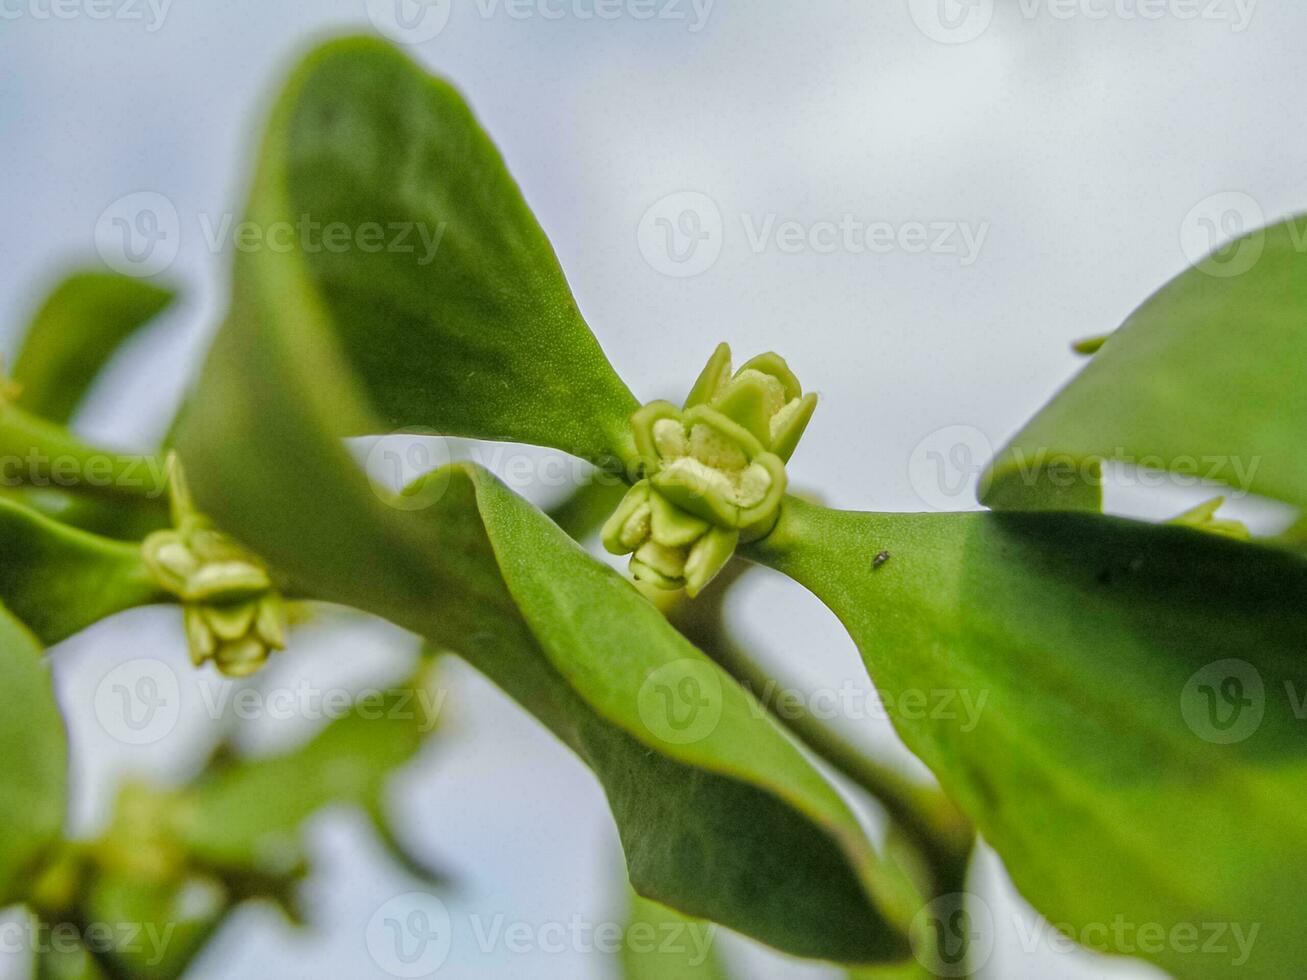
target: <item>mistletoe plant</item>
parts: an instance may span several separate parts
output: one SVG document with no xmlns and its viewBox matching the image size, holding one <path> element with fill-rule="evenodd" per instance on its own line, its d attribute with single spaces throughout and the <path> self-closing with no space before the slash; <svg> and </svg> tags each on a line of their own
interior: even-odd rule
<svg viewBox="0 0 1307 980">
<path fill-rule="evenodd" d="M 267 843 L 290 836 L 312 809 L 336 798 L 362 805 L 405 866 L 422 869 L 384 817 L 385 774 L 413 756 L 421 727 L 349 718 L 291 756 L 256 762 L 222 750 L 189 786 L 148 793 L 104 843 L 66 840 L 64 733 L 39 650 L 130 606 L 179 603 L 194 659 L 242 675 L 282 644 L 283 601 L 339 604 L 384 618 L 477 667 L 574 752 L 604 786 L 642 915 L 707 918 L 790 954 L 906 976 L 966 974 L 966 869 L 976 830 L 998 851 L 1019 891 L 1051 922 L 1092 949 L 1145 957 L 1178 977 L 1291 977 L 1307 954 L 1302 922 L 1307 881 L 1307 741 L 1294 692 L 1307 691 L 1307 570 L 1296 533 L 1253 541 L 1205 507 L 1164 525 L 1101 514 L 1101 462 L 1124 453 L 1166 470 L 1205 456 L 1259 462 L 1244 488 L 1298 507 L 1307 506 L 1306 262 L 1291 224 L 1258 231 L 1259 262 L 1234 277 L 1200 265 L 1165 286 L 1094 350 L 1086 368 L 1004 448 L 981 481 L 984 512 L 917 514 L 840 512 L 788 494 L 786 466 L 816 406 L 778 354 L 761 354 L 732 374 L 729 348 L 718 347 L 682 406 L 636 400 L 582 318 L 553 252 L 494 147 L 456 91 L 380 41 L 343 39 L 313 52 L 293 74 L 271 113 L 246 211 L 252 223 L 405 221 L 446 228 L 437 262 L 422 266 L 393 251 L 265 250 L 236 256 L 230 308 L 169 444 L 186 470 L 171 469 L 173 512 L 126 471 L 165 472 L 161 457 L 117 460 L 107 478 L 44 487 L 36 464 L 0 500 L 0 666 L 5 694 L 0 901 L 24 903 L 49 922 L 102 916 L 106 893 L 148 921 L 175 921 L 178 888 L 200 875 L 221 895 L 173 962 L 145 966 L 119 951 L 90 957 L 108 975 L 175 975 L 232 904 L 258 893 L 286 897 L 302 862 Z M 769 710 L 767 675 L 721 625 L 721 597 L 749 562 L 772 567 L 818 596 L 849 630 L 905 742 L 938 778 L 939 788 L 911 782 L 806 716 Z M 13 370 L 18 393 L 0 406 L 0 450 L 13 457 L 96 459 L 63 425 L 109 353 L 168 302 L 157 286 L 87 275 L 58 290 L 36 319 Z M 422 508 L 392 506 L 370 484 L 345 439 L 408 428 L 561 449 L 630 484 L 619 500 L 601 480 L 549 517 L 476 466 L 459 462 L 421 477 Z M 1207 720 L 1200 681 L 1223 663 L 1260 683 L 1259 723 L 1237 739 L 1220 737 L 1230 677 L 1210 675 Z M 814 756 L 824 758 L 885 809 L 892 831 L 874 844 Z M 986 707 L 973 726 L 905 708 L 915 692 L 985 693 Z M 630 558 L 634 585 L 576 543 L 603 522 L 602 545 Z M 1239 963 L 1201 938 L 1214 923 L 1255 937 Z M 124 833 L 152 841 L 162 857 L 141 867 L 115 860 Z M 1156 926 L 1168 940 L 1146 944 L 1113 923 Z M 331 758 L 354 759 L 346 781 L 321 778 Z M 429 684 L 436 656 L 417 660 L 411 685 Z M 659 968 L 631 958 L 631 976 Z"/>
</svg>

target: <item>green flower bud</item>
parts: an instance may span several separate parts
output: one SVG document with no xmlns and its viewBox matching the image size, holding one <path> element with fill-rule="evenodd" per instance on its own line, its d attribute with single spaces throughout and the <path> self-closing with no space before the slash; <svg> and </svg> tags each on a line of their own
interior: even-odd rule
<svg viewBox="0 0 1307 980">
<path fill-rule="evenodd" d="M 815 410 L 817 399 L 816 393 L 803 394 L 801 385 L 782 357 L 774 352 L 761 354 L 747 362 L 731 377 L 731 349 L 724 343 L 718 346 L 684 404 L 686 409 L 708 404 L 752 432 L 765 448 L 786 463 L 792 455 Z"/>
<path fill-rule="evenodd" d="M 159 586 L 182 600 L 185 630 L 193 663 L 198 666 L 211 659 L 224 675 L 242 678 L 260 669 L 272 650 L 285 648 L 283 602 L 262 562 L 194 511 L 176 460 L 172 461 L 173 513 L 178 529 L 154 532 L 142 544 L 143 561 Z"/>
<path fill-rule="evenodd" d="M 817 396 L 803 394 L 799 383 L 780 356 L 770 352 L 754 358 L 732 376 L 730 348 L 723 343 L 716 349 L 680 411 L 668 401 L 653 401 L 635 412 L 631 421 L 635 445 L 647 477 L 632 488 L 603 530 L 604 548 L 615 554 L 632 554 L 630 569 L 636 578 L 667 589 L 684 587 L 694 596 L 722 569 L 740 540 L 752 540 L 769 532 L 776 522 L 787 485 L 785 467 L 814 411 Z"/>
</svg>

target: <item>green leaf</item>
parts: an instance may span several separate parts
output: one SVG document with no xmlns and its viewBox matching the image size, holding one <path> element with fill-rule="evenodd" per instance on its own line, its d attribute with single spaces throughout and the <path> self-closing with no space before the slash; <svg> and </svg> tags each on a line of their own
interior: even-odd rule
<svg viewBox="0 0 1307 980">
<path fill-rule="evenodd" d="M 621 951 L 622 977 L 626 980 L 728 980 L 729 975 L 722 963 L 715 946 L 717 927 L 709 923 L 684 917 L 660 904 L 632 895 Z"/>
<path fill-rule="evenodd" d="M 613 446 L 628 446 L 627 419 L 638 404 L 607 361 L 576 307 L 556 258 L 495 148 L 457 91 L 381 41 L 351 38 L 322 46 L 296 70 L 273 113 L 246 218 L 264 228 L 295 226 L 299 247 L 283 255 L 267 250 L 237 256 L 235 316 L 279 320 L 278 336 L 264 334 L 258 342 L 273 364 L 291 353 L 310 359 L 324 341 L 356 376 L 383 429 L 353 428 L 356 433 L 431 426 L 446 434 L 537 443 L 607 463 Z M 342 419 L 359 418 L 355 392 L 336 377 L 323 376 L 319 400 L 347 399 L 335 414 Z M 326 247 L 322 238 L 332 228 L 355 235 L 351 247 Z M 261 383 L 279 383 L 271 373 Z"/>
<path fill-rule="evenodd" d="M 1227 977 L 1238 965 L 1233 928 L 1253 935 L 1252 952 L 1238 975 L 1276 977 L 1293 974 L 1307 953 L 1300 899 L 1307 887 L 1307 818 L 1298 803 L 1307 791 L 1303 699 L 1307 697 L 1307 564 L 1293 555 L 1180 527 L 1154 526 L 1088 514 L 999 514 L 881 515 L 837 512 L 791 500 L 774 534 L 753 546 L 752 556 L 804 583 L 838 615 L 859 646 L 900 733 L 1002 856 L 1016 885 L 1043 914 L 1091 947 L 1145 956 L 1180 977 Z M 1205 930 L 1221 922 L 1226 952 L 1188 951 L 1187 929 Z M 1133 931 L 1154 924 L 1181 938 L 1145 948 L 1137 931 L 1118 942 L 1112 927 L 1119 917 Z M 892 559 L 875 569 L 871 558 L 884 549 Z"/>
<path fill-rule="evenodd" d="M 378 221 L 445 222 L 440 261 L 422 267 L 412 255 L 269 250 L 238 255 L 231 312 L 216 341 L 176 442 L 201 508 L 288 577 L 295 591 L 375 612 L 467 658 L 532 712 L 594 769 L 607 792 L 637 890 L 691 915 L 714 919 L 792 953 L 862 963 L 904 957 L 903 933 L 890 925 L 910 905 L 901 879 L 884 873 L 849 809 L 754 701 L 682 637 L 621 577 L 589 557 L 547 518 L 479 471 L 458 466 L 437 471 L 400 499 L 374 490 L 342 444 L 342 437 L 408 425 L 534 441 L 599 460 L 624 443 L 634 400 L 610 369 L 569 299 L 557 264 L 490 145 L 454 92 L 382 43 L 350 40 L 321 48 L 297 71 L 274 113 L 247 218 L 263 225 L 307 215 L 321 223 Z M 687 693 L 709 691 L 708 708 L 692 697 L 670 722 L 658 698 Z"/>
<path fill-rule="evenodd" d="M 63 524 L 0 496 L 0 600 L 46 645 L 52 645 L 110 615 L 136 606 L 170 600 L 152 581 L 141 559 L 139 546 L 103 538 Z"/>
<path fill-rule="evenodd" d="M 413 576 L 401 591 L 390 591 L 378 566 L 362 576 L 351 570 L 379 547 L 358 534 L 362 519 L 315 529 L 312 536 L 331 540 L 339 569 L 308 558 L 298 538 L 279 529 L 264 538 L 276 516 L 242 508 L 244 485 L 276 482 L 286 516 L 351 489 L 380 507 L 356 471 L 339 473 L 330 484 L 303 485 L 271 460 L 240 484 L 203 464 L 207 457 L 194 452 L 189 472 L 202 502 L 212 477 L 225 489 L 204 506 L 220 505 L 225 526 L 242 531 L 310 593 L 376 612 L 467 658 L 525 706 L 590 765 L 605 787 L 626 850 L 631 881 L 641 892 L 697 916 L 711 918 L 791 952 L 859 963 L 897 957 L 907 950 L 869 897 L 903 907 L 845 805 L 744 692 L 673 630 L 662 616 L 612 570 L 592 560 L 545 517 L 480 471 L 458 468 L 442 472 L 443 492 L 429 511 L 403 514 L 391 541 L 392 573 Z M 685 736 L 659 713 L 661 691 L 675 692 L 689 680 L 711 701 Z M 423 567 L 409 563 L 409 551 L 422 556 Z"/>
<path fill-rule="evenodd" d="M 88 271 L 71 274 L 52 291 L 32 321 L 14 364 L 12 379 L 22 387 L 16 402 L 30 412 L 60 424 L 70 420 L 103 367 L 124 342 L 171 304 L 175 294 L 170 290 L 137 278 L 110 273 Z"/>
<path fill-rule="evenodd" d="M 1173 279 L 1143 304 L 1101 347 L 1081 372 L 1004 447 L 982 480 L 981 501 L 1003 509 L 1098 508 L 1097 468 L 1102 459 L 1169 471 L 1186 478 L 1205 477 L 1301 507 L 1307 506 L 1307 453 L 1302 451 L 1302 433 L 1307 430 L 1307 389 L 1301 367 L 1307 359 L 1307 251 L 1301 217 L 1255 232 Z"/>
<path fill-rule="evenodd" d="M 67 795 L 67 744 L 63 723 L 55 701 L 48 663 L 42 659 L 40 643 L 0 605 L 0 745 L 4 746 L 0 764 L 0 908 L 22 898 L 27 878 L 44 851 L 58 840 L 63 825 Z"/>
</svg>

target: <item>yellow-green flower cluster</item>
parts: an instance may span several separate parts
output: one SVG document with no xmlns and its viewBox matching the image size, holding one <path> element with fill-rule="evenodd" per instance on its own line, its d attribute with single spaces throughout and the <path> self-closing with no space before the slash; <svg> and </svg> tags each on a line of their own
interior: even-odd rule
<svg viewBox="0 0 1307 980">
<path fill-rule="evenodd" d="M 181 600 L 191 659 L 197 667 L 211 659 L 221 673 L 234 677 L 248 676 L 263 666 L 272 650 L 285 649 L 283 603 L 263 563 L 191 508 L 178 465 L 172 465 L 174 529 L 154 532 L 142 544 L 143 560 L 158 584 Z"/>
<path fill-rule="evenodd" d="M 601 532 L 604 547 L 613 554 L 631 554 L 630 569 L 637 579 L 665 589 L 684 588 L 693 597 L 726 565 L 738 543 L 766 535 L 776 522 L 787 485 L 785 467 L 816 407 L 816 394 L 804 395 L 797 379 L 780 356 L 771 352 L 753 358 L 732 375 L 730 348 L 722 343 L 715 351 L 681 409 L 665 401 L 650 402 L 631 416 L 635 442 L 646 477 L 633 486 Z"/>
</svg>

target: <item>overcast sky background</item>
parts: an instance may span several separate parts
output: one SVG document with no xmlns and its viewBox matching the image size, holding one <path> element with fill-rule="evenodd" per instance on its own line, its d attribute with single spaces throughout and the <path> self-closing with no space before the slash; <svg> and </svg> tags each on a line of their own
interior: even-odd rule
<svg viewBox="0 0 1307 980">
<path fill-rule="evenodd" d="M 644 398 L 680 393 L 721 338 L 742 357 L 775 348 L 824 399 L 789 472 L 796 486 L 819 488 L 831 505 L 882 510 L 971 507 L 972 471 L 1076 370 L 1071 341 L 1107 331 L 1209 245 L 1207 228 L 1256 224 L 1307 207 L 1306 139 L 1287 112 L 1307 73 L 1301 54 L 1307 8 L 1241 0 L 1046 0 L 757 3 L 670 3 L 618 2 L 615 20 L 593 17 L 593 0 L 549 0 L 514 18 L 503 3 L 457 1 L 434 9 L 413 55 L 460 86 L 505 157 L 559 254 L 582 310 L 625 380 Z M 94 19 L 74 0 L 69 19 L 49 16 L 50 0 L 0 0 L 0 351 L 9 351 L 41 291 L 69 265 L 96 260 L 96 223 L 128 193 L 161 194 L 176 211 L 178 253 L 162 276 L 184 289 L 184 301 L 117 362 L 80 425 L 87 434 L 121 447 L 148 446 L 161 434 L 225 305 L 229 256 L 215 253 L 205 233 L 241 207 L 246 170 L 270 97 L 295 55 L 320 35 L 373 28 L 365 0 L 313 3 L 109 0 L 110 19 Z M 621 913 L 620 853 L 600 790 L 583 766 L 477 675 L 453 667 L 447 732 L 403 778 L 396 797 L 416 845 L 456 873 L 453 952 L 438 976 L 552 978 L 612 976 L 613 962 L 592 953 L 480 954 L 468 926 L 472 914 L 523 922 L 611 921 Z M 298 934 L 263 909 L 246 909 L 195 968 L 195 977 L 385 977 L 363 942 L 369 917 L 391 897 L 413 889 L 350 815 L 328 815 L 314 825 L 321 873 L 313 885 L 318 932 Z M 99 626 L 54 652 L 75 745 L 78 826 L 96 826 L 123 771 L 180 775 L 203 743 L 204 725 L 185 716 L 172 736 L 142 749 L 106 739 L 89 706 L 107 670 L 148 653 L 185 662 L 180 625 L 170 613 L 144 609 Z M 767 572 L 752 573 L 731 610 L 769 664 L 809 686 L 869 685 L 849 640 L 816 600 Z M 1154 977 L 1137 965 L 1021 947 L 1037 919 L 1012 893 L 992 855 L 981 856 L 976 883 L 998 923 L 990 977 Z M 384 626 L 349 621 L 305 629 L 276 670 L 367 681 L 402 660 L 412 640 Z M 722 944 L 757 977 L 834 977 L 737 942 Z M 1157 518 L 1181 509 L 1174 499 L 1117 490 L 1113 509 Z M 846 719 L 841 727 L 870 745 L 902 754 L 885 723 Z M 843 228 L 888 228 L 874 248 L 845 241 Z M 1241 511 L 1269 525 L 1283 518 L 1273 507 Z M 385 29 L 388 0 L 375 0 L 372 18 Z"/>
</svg>

